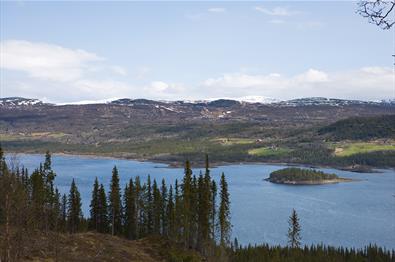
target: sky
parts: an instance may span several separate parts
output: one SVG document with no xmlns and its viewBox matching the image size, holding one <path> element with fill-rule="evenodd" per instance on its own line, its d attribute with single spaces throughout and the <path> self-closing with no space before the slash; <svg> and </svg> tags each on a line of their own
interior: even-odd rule
<svg viewBox="0 0 395 262">
<path fill-rule="evenodd" d="M 142 98 L 164 100 L 192 100 L 222 98 L 241 98 L 266 97 L 282 100 L 306 97 L 319 97 L 368 100 L 395 99 L 395 75 L 394 70 L 395 36 L 394 27 L 390 30 L 383 30 L 356 14 L 356 2 L 297 1 L 225 2 L 57 2 L 0 1 L 0 97 L 21 96 L 56 103 L 68 103 L 82 101 L 104 101 L 119 98 Z"/>
</svg>

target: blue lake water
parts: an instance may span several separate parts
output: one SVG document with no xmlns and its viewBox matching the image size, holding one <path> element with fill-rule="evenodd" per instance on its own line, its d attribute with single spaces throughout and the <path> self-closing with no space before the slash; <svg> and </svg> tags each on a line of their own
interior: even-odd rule
<svg viewBox="0 0 395 262">
<path fill-rule="evenodd" d="M 253 243 L 286 244 L 286 237 L 288 225 L 288 218 L 293 208 L 299 213 L 302 229 L 302 244 L 322 243 L 337 246 L 362 247 L 370 243 L 374 243 L 391 249 L 395 248 L 395 171 L 391 169 L 369 174 L 361 174 L 325 168 L 319 169 L 347 178 L 361 179 L 361 181 L 328 185 L 308 186 L 294 186 L 273 184 L 262 180 L 269 176 L 270 172 L 285 167 L 281 165 L 253 164 L 239 164 L 212 168 L 211 173 L 218 182 L 220 175 L 223 171 L 228 179 L 231 202 L 231 212 L 233 228 L 232 236 L 237 237 L 240 243 L 244 244 Z M 79 156 L 73 156 L 53 155 L 53 168 L 57 174 L 56 184 L 62 193 L 67 193 L 72 179 L 75 178 L 83 200 L 83 211 L 85 215 L 89 215 L 89 205 L 93 181 L 96 176 L 108 188 L 111 176 L 111 171 L 114 165 L 118 166 L 122 188 L 131 177 L 140 176 L 144 182 L 149 174 L 157 180 L 165 178 L 168 183 L 174 183 L 176 178 L 180 179 L 183 175 L 183 168 L 169 168 L 163 164 L 104 158 L 95 158 Z M 19 154 L 18 159 L 30 172 L 40 164 L 44 159 L 43 155 L 25 154 Z M 194 169 L 194 174 L 199 174 L 201 169 Z"/>
</svg>

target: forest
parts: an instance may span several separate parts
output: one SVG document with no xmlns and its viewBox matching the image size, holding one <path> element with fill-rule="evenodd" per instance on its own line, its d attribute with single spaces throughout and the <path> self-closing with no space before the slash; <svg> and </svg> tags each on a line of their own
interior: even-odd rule
<svg viewBox="0 0 395 262">
<path fill-rule="evenodd" d="M 328 174 L 318 170 L 314 170 L 297 168 L 286 168 L 275 171 L 273 171 L 270 175 L 269 180 L 278 182 L 285 181 L 312 181 L 331 180 L 340 178 L 337 175 L 333 174 Z"/>
<path fill-rule="evenodd" d="M 285 247 L 266 245 L 240 246 L 237 239 L 231 240 L 231 215 L 230 204 L 231 199 L 225 174 L 222 174 L 219 183 L 211 178 L 208 157 L 205 161 L 206 165 L 205 172 L 197 176 L 192 173 L 190 162 L 186 161 L 183 179 L 169 185 L 163 180 L 159 182 L 148 177 L 147 181 L 140 181 L 139 177 L 131 178 L 125 187 L 121 190 L 117 166 L 113 168 L 110 186 L 108 190 L 97 179 L 93 182 L 89 216 L 83 216 L 81 198 L 76 181 L 72 180 L 68 194 L 61 195 L 55 184 L 56 174 L 52 168 L 51 155 L 47 152 L 44 162 L 30 174 L 24 167 L 17 166 L 11 161 L 6 161 L 4 153 L 0 150 L 0 226 L 1 261 L 9 261 L 32 260 L 31 253 L 39 254 L 40 258 L 58 260 L 62 251 L 67 249 L 62 239 L 70 237 L 75 245 L 77 239 L 91 236 L 87 232 L 104 235 L 98 239 L 108 239 L 103 236 L 116 237 L 109 242 L 119 243 L 119 238 L 141 245 L 142 241 L 166 242 L 164 249 L 173 251 L 175 246 L 183 252 L 170 252 L 163 258 L 168 261 L 395 261 L 395 251 L 391 251 L 375 246 L 370 246 L 363 249 L 338 248 L 319 245 L 301 246 L 302 231 L 297 213 L 293 209 L 289 220 L 288 241 L 289 245 Z M 43 239 L 49 239 L 46 245 L 33 245 Z"/>
</svg>

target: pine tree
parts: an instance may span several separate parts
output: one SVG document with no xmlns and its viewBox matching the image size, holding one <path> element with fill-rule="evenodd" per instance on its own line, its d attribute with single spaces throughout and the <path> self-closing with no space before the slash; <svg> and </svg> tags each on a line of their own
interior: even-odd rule
<svg viewBox="0 0 395 262">
<path fill-rule="evenodd" d="M 68 224 L 68 228 L 70 233 L 75 233 L 79 231 L 81 229 L 82 223 L 81 224 L 83 217 L 81 207 L 81 199 L 80 194 L 77 187 L 74 179 L 73 178 L 71 185 L 68 200 L 67 220 Z"/>
<path fill-rule="evenodd" d="M 189 246 L 193 248 L 196 248 L 197 239 L 198 231 L 198 206 L 199 208 L 198 201 L 198 185 L 197 180 L 195 175 L 193 175 L 191 185 L 191 195 L 190 206 L 191 210 L 190 215 L 190 231 Z"/>
<path fill-rule="evenodd" d="M 301 229 L 298 216 L 294 208 L 291 215 L 289 218 L 288 240 L 288 242 L 292 248 L 298 248 L 300 247 L 301 235 L 300 236 Z"/>
<path fill-rule="evenodd" d="M 217 222 L 216 218 L 217 214 L 216 211 L 217 207 L 216 203 L 217 193 L 217 186 L 215 181 L 213 179 L 210 184 L 210 188 L 211 194 L 210 192 L 211 199 L 210 203 L 211 207 L 211 213 L 210 211 L 211 219 L 210 217 L 211 222 L 210 226 L 211 228 L 210 233 L 211 231 L 211 239 L 215 241 L 216 239 L 216 232 Z"/>
<path fill-rule="evenodd" d="M 151 180 L 150 175 L 148 175 L 146 187 L 145 202 L 144 206 L 146 213 L 146 219 L 145 223 L 146 233 L 148 234 L 152 234 L 153 232 L 153 200 L 152 191 Z"/>
<path fill-rule="evenodd" d="M 204 243 L 208 240 L 209 234 L 209 229 L 208 225 L 209 221 L 209 211 L 211 210 L 209 206 L 209 199 L 206 199 L 207 193 L 206 195 L 207 188 L 203 177 L 200 173 L 198 181 L 198 199 L 197 204 L 198 202 L 197 210 L 198 216 L 197 221 L 198 219 L 197 227 L 198 225 L 197 232 L 198 230 L 197 237 L 197 246 L 198 250 L 201 250 Z"/>
<path fill-rule="evenodd" d="M 119 180 L 119 175 L 116 166 L 114 166 L 112 173 L 112 177 L 110 185 L 109 200 L 109 217 L 111 225 L 111 231 L 112 235 L 116 235 L 118 236 L 122 234 L 122 211 L 121 198 Z"/>
<path fill-rule="evenodd" d="M 183 220 L 183 211 L 182 198 L 180 194 L 180 190 L 179 189 L 180 187 L 178 183 L 178 181 L 176 178 L 175 185 L 175 195 L 174 199 L 175 205 L 175 217 L 174 222 L 175 228 L 175 235 L 176 241 L 182 241 L 182 237 L 181 232 L 182 234 L 182 230 L 183 224 L 182 226 Z"/>
<path fill-rule="evenodd" d="M 97 178 L 96 176 L 94 183 L 92 192 L 92 196 L 90 206 L 90 214 L 89 225 L 89 229 L 98 231 L 99 225 L 98 208 L 99 210 L 99 183 Z"/>
<path fill-rule="evenodd" d="M 190 247 L 191 227 L 191 213 L 192 185 L 192 171 L 190 166 L 190 162 L 187 160 L 185 164 L 185 172 L 183 180 L 182 191 L 182 195 L 183 211 L 182 215 L 183 239 L 184 246 L 188 248 Z"/>
<path fill-rule="evenodd" d="M 161 231 L 161 220 L 162 206 L 161 201 L 162 203 L 161 196 L 156 180 L 154 178 L 152 190 L 153 190 L 153 203 L 152 207 L 153 223 L 153 233 L 159 235 Z"/>
<path fill-rule="evenodd" d="M 161 201 L 160 206 L 161 212 L 160 217 L 161 215 L 161 233 L 163 236 L 167 236 L 168 234 L 168 221 L 167 212 L 168 194 L 167 187 L 164 179 L 162 179 L 161 190 Z"/>
<path fill-rule="evenodd" d="M 167 229 L 167 234 L 165 235 L 169 236 L 170 239 L 176 239 L 175 224 L 175 211 L 173 195 L 173 188 L 171 184 L 169 190 L 168 195 L 166 209 Z"/>
<path fill-rule="evenodd" d="M 32 174 L 30 178 L 31 190 L 32 213 L 32 222 L 34 227 L 42 229 L 44 227 L 45 215 L 45 189 L 44 180 L 42 175 L 39 170 L 40 169 L 36 169 Z"/>
<path fill-rule="evenodd" d="M 61 220 L 60 231 L 62 232 L 66 232 L 67 228 L 67 198 L 66 194 L 63 194 L 61 201 Z"/>
<path fill-rule="evenodd" d="M 145 220 L 144 217 L 144 213 L 143 209 L 144 205 L 144 198 L 143 196 L 144 190 L 141 185 L 140 181 L 140 177 L 137 176 L 135 179 L 135 186 L 136 206 L 136 226 L 137 224 L 136 233 L 136 239 L 138 239 L 144 236 L 145 232 L 144 226 L 143 225 Z"/>
<path fill-rule="evenodd" d="M 137 219 L 136 212 L 136 197 L 135 186 L 133 180 L 134 179 L 130 179 L 129 184 L 125 187 L 124 198 L 124 219 L 125 237 L 129 239 L 136 239 L 136 232 L 137 224 L 136 217 Z"/>
<path fill-rule="evenodd" d="M 103 233 L 107 233 L 109 228 L 109 224 L 108 211 L 107 199 L 105 191 L 103 184 L 100 184 L 100 186 L 98 196 L 98 215 L 97 215 L 99 222 L 98 228 L 98 232 Z"/>
<path fill-rule="evenodd" d="M 231 228 L 230 215 L 230 202 L 228 189 L 228 185 L 226 181 L 224 173 L 222 173 L 220 183 L 220 202 L 218 218 L 220 233 L 220 242 L 222 246 L 226 246 L 229 244 Z"/>
</svg>

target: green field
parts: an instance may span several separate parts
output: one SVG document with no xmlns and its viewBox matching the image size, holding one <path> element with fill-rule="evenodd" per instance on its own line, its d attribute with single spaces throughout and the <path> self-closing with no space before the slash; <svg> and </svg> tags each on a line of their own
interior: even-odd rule
<svg viewBox="0 0 395 262">
<path fill-rule="evenodd" d="M 395 150 L 395 145 L 393 144 L 380 144 L 363 142 L 360 142 L 356 143 L 349 143 L 341 144 L 340 146 L 336 145 L 335 146 L 335 155 L 338 156 L 343 156 L 341 157 L 349 156 L 361 153 L 366 153 L 378 151 L 384 151 Z"/>
<path fill-rule="evenodd" d="M 248 150 L 248 154 L 256 156 L 282 156 L 287 154 L 292 151 L 291 149 L 287 148 L 278 148 L 264 147 L 260 147 L 262 148 L 257 148 Z"/>
<path fill-rule="evenodd" d="M 224 146 L 238 145 L 242 145 L 251 144 L 255 143 L 257 141 L 255 139 L 243 138 L 216 138 L 211 140 L 214 141 L 212 142 L 218 143 Z"/>
</svg>

